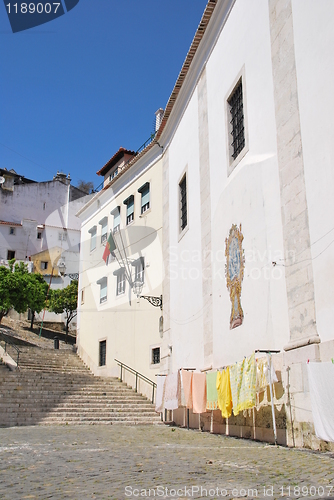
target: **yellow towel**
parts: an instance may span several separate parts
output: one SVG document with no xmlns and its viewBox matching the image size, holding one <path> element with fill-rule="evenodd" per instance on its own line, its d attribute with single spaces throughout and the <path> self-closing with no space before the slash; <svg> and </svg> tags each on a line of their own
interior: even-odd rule
<svg viewBox="0 0 334 500">
<path fill-rule="evenodd" d="M 229 368 L 228 368 L 222 372 L 217 372 L 216 386 L 218 393 L 218 406 L 221 411 L 223 418 L 229 418 L 232 413 L 232 396 L 231 392 L 230 379 Z"/>
<path fill-rule="evenodd" d="M 246 358 L 242 361 L 237 363 L 230 368 L 230 377 L 234 415 L 238 415 L 239 412 L 246 409 L 255 407 L 256 401 L 256 368 L 255 355 L 254 353 L 248 358 Z"/>
</svg>

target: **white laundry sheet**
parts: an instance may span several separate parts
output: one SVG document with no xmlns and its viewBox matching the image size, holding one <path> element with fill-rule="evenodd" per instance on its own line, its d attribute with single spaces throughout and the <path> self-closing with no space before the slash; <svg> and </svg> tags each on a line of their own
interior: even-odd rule
<svg viewBox="0 0 334 500">
<path fill-rule="evenodd" d="M 322 440 L 334 442 L 334 364 L 331 362 L 310 362 L 307 365 L 312 411 L 316 435 Z"/>
</svg>

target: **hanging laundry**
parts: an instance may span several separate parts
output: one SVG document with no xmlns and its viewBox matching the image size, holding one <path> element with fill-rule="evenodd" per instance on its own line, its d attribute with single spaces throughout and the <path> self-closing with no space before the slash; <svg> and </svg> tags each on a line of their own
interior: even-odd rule
<svg viewBox="0 0 334 500">
<path fill-rule="evenodd" d="M 180 377 L 180 373 L 178 370 L 177 372 L 167 375 L 165 385 L 164 408 L 168 410 L 173 410 L 177 409 L 180 405 L 181 389 Z"/>
<path fill-rule="evenodd" d="M 264 391 L 270 383 L 269 372 L 268 359 L 264 357 L 256 360 L 256 391 L 259 392 Z M 271 380 L 273 384 L 278 382 L 272 359 L 271 360 Z"/>
<path fill-rule="evenodd" d="M 263 357 L 264 358 L 257 359 L 256 362 L 256 391 L 259 392 L 263 391 L 268 386 L 266 373 L 268 370 L 267 359 Z"/>
<path fill-rule="evenodd" d="M 185 407 L 189 409 L 193 409 L 192 390 L 193 372 L 186 370 L 181 370 L 182 380 L 182 385 L 185 401 Z"/>
<path fill-rule="evenodd" d="M 155 411 L 159 413 L 163 412 L 164 406 L 164 390 L 166 377 L 164 376 L 158 376 L 157 379 L 156 398 L 156 402 Z"/>
<path fill-rule="evenodd" d="M 334 392 L 334 364 L 330 362 L 311 362 L 307 364 L 307 368 L 311 400 L 311 405 L 315 431 L 318 438 L 327 441 L 334 442 L 334 400 L 333 396 Z"/>
<path fill-rule="evenodd" d="M 255 355 L 254 353 L 249 357 L 235 364 L 230 367 L 230 378 L 233 407 L 233 414 L 236 415 L 241 411 L 255 406 L 256 402 L 256 368 Z"/>
<path fill-rule="evenodd" d="M 193 413 L 205 413 L 206 411 L 207 394 L 206 393 L 206 373 L 193 373 L 192 389 L 193 407 Z"/>
<path fill-rule="evenodd" d="M 206 410 L 214 410 L 218 409 L 218 394 L 216 384 L 217 376 L 217 372 L 207 372 L 206 375 L 207 400 Z"/>
<path fill-rule="evenodd" d="M 232 397 L 230 381 L 230 374 L 228 366 L 226 369 L 221 372 L 217 372 L 216 382 L 216 386 L 218 394 L 218 406 L 221 411 L 223 418 L 229 418 L 232 413 Z"/>
</svg>

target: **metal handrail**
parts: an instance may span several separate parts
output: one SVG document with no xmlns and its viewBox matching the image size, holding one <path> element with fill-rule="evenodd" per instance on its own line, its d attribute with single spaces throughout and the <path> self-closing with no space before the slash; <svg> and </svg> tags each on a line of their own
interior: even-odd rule
<svg viewBox="0 0 334 500">
<path fill-rule="evenodd" d="M 7 354 L 7 344 L 9 345 L 15 349 L 17 353 L 17 367 L 19 364 L 19 356 L 21 351 L 20 350 L 16 345 L 15 343 L 10 340 L 9 340 L 7 336 L 4 336 L 2 332 L 0 332 L 0 341 L 1 339 L 4 343 L 5 341 L 5 351 Z"/>
<path fill-rule="evenodd" d="M 152 405 L 154 402 L 154 392 L 157 386 L 157 384 L 145 376 L 141 374 L 137 371 L 123 363 L 116 359 L 114 359 L 121 369 L 120 376 L 120 380 L 123 381 L 123 368 L 136 376 L 136 381 L 135 390 L 137 393 L 138 383 L 138 378 L 144 381 L 150 385 L 152 385 Z"/>
</svg>

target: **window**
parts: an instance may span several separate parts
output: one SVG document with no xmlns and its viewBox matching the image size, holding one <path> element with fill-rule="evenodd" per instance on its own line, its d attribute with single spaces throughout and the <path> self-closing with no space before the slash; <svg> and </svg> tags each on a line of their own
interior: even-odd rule
<svg viewBox="0 0 334 500">
<path fill-rule="evenodd" d="M 99 366 L 105 366 L 106 364 L 106 340 L 104 340 L 99 342 Z"/>
<path fill-rule="evenodd" d="M 82 289 L 81 292 L 81 304 L 85 303 L 84 302 L 84 289 Z"/>
<path fill-rule="evenodd" d="M 228 105 L 229 137 L 230 155 L 232 163 L 236 159 L 245 146 L 244 112 L 243 97 L 242 80 L 240 79 L 231 94 L 227 101 Z"/>
<path fill-rule="evenodd" d="M 9 230 L 9 234 L 11 235 L 15 235 L 15 227 L 10 227 Z"/>
<path fill-rule="evenodd" d="M 109 218 L 105 217 L 103 219 L 99 221 L 99 223 L 101 226 L 101 243 L 105 242 L 107 240 L 108 226 L 108 219 Z"/>
<path fill-rule="evenodd" d="M 42 232 L 37 232 L 37 239 L 40 240 L 42 239 Z"/>
<path fill-rule="evenodd" d="M 125 270 L 126 269 L 122 268 L 114 272 L 114 276 L 115 274 L 117 279 L 116 286 L 116 294 L 117 296 L 125 293 L 125 285 L 126 281 Z"/>
<path fill-rule="evenodd" d="M 58 235 L 58 240 L 61 241 L 66 241 L 67 237 L 67 233 L 66 231 L 64 232 L 59 232 Z"/>
<path fill-rule="evenodd" d="M 147 181 L 142 187 L 138 189 L 138 192 L 141 193 L 141 214 L 142 214 L 147 211 L 150 207 L 150 185 Z"/>
<path fill-rule="evenodd" d="M 145 264 L 144 257 L 140 257 L 139 259 L 134 262 L 133 263 L 135 273 L 134 280 L 135 281 L 139 281 L 143 283 L 144 283 L 144 272 Z"/>
<path fill-rule="evenodd" d="M 15 258 L 15 251 L 9 250 L 7 252 L 7 260 L 10 260 Z"/>
<path fill-rule="evenodd" d="M 90 241 L 90 251 L 93 251 L 96 247 L 96 236 L 97 228 L 98 227 L 94 226 L 87 232 L 89 232 L 91 236 Z"/>
<path fill-rule="evenodd" d="M 98 286 L 99 284 L 100 286 L 100 304 L 101 304 L 107 301 L 107 277 L 104 277 L 97 281 Z"/>
<path fill-rule="evenodd" d="M 118 174 L 118 166 L 109 176 L 109 181 L 110 181 L 115 178 Z"/>
<path fill-rule="evenodd" d="M 47 270 L 48 266 L 48 262 L 46 261 L 42 261 L 41 264 L 41 270 Z"/>
<path fill-rule="evenodd" d="M 180 228 L 182 232 L 186 227 L 187 225 L 187 193 L 186 174 L 181 181 L 179 185 L 180 208 Z"/>
<path fill-rule="evenodd" d="M 151 360 L 152 364 L 159 364 L 160 362 L 160 347 L 155 347 L 157 348 L 153 348 L 151 352 L 152 352 L 152 355 Z"/>
<path fill-rule="evenodd" d="M 112 211 L 111 212 L 111 216 L 112 214 L 114 218 L 113 223 L 113 233 L 115 233 L 120 230 L 120 207 L 118 206 Z"/>
<path fill-rule="evenodd" d="M 43 202 L 43 210 L 47 209 L 46 208 L 46 202 Z"/>
<path fill-rule="evenodd" d="M 127 207 L 126 218 L 126 225 L 129 225 L 134 219 L 134 196 L 132 195 L 124 201 L 124 203 Z"/>
</svg>

